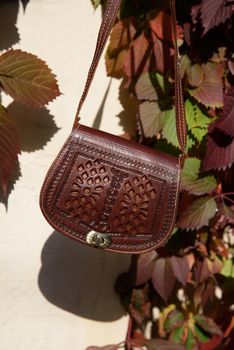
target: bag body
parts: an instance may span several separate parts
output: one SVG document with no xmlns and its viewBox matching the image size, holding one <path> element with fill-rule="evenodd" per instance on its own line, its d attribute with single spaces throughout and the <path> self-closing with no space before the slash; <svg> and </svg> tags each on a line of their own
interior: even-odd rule
<svg viewBox="0 0 234 350">
<path fill-rule="evenodd" d="M 175 109 L 176 127 L 181 156 L 177 158 L 142 145 L 80 124 L 80 111 L 86 98 L 102 53 L 120 6 L 121 0 L 108 0 L 98 36 L 96 47 L 83 92 L 78 107 L 73 126 L 73 130 L 47 173 L 41 192 L 40 201 L 41 209 L 45 217 L 54 229 L 75 240 L 93 247 L 124 253 L 141 253 L 155 249 L 165 244 L 174 226 L 176 216 L 179 193 L 181 168 L 184 159 L 186 147 L 186 123 L 184 110 L 183 93 L 180 70 L 180 59 L 177 44 L 175 39 Z M 176 27 L 175 4 L 174 0 L 170 0 L 174 38 L 176 39 Z"/>
<path fill-rule="evenodd" d="M 181 169 L 178 158 L 104 132 L 80 125 L 78 129 L 73 130 L 48 172 L 41 192 L 40 203 L 43 214 L 51 225 L 57 230 L 75 240 L 97 247 L 102 247 L 111 251 L 134 253 L 140 253 L 154 249 L 164 244 L 173 229 L 177 208 L 180 180 L 180 173 Z"/>
</svg>

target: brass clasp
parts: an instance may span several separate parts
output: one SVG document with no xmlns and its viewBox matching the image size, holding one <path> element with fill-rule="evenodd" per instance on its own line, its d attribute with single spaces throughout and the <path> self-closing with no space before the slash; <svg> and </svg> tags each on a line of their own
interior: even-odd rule
<svg viewBox="0 0 234 350">
<path fill-rule="evenodd" d="M 87 234 L 86 239 L 87 243 L 97 248 L 106 248 L 110 246 L 111 244 L 111 237 L 107 234 L 103 234 L 95 231 L 91 231 Z"/>
</svg>

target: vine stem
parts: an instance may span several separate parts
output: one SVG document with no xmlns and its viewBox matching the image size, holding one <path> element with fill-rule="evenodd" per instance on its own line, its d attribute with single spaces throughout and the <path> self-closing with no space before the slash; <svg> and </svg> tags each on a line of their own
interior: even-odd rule
<svg viewBox="0 0 234 350">
<path fill-rule="evenodd" d="M 228 200 L 232 203 L 234 204 L 234 200 L 233 200 L 227 196 L 232 195 L 234 195 L 234 192 L 227 192 L 225 193 L 221 193 L 217 194 L 212 198 L 222 198 L 222 199 L 224 198 Z"/>
<path fill-rule="evenodd" d="M 126 336 L 126 340 L 127 350 L 131 350 L 131 337 L 132 329 L 133 321 L 131 315 L 129 315 L 128 327 Z"/>
</svg>

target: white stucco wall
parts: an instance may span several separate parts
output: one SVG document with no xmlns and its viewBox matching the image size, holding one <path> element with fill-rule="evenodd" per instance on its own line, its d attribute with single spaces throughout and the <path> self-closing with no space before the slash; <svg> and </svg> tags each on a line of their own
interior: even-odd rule
<svg viewBox="0 0 234 350">
<path fill-rule="evenodd" d="M 10 109 L 19 127 L 23 152 L 20 156 L 21 175 L 10 194 L 7 213 L 4 206 L 0 205 L 0 350 L 59 350 L 70 349 L 83 350 L 89 345 L 101 345 L 120 342 L 124 339 L 128 320 L 112 287 L 119 273 L 128 269 L 129 256 L 106 253 L 82 246 L 67 239 L 53 230 L 43 218 L 38 205 L 38 198 L 41 185 L 47 169 L 68 135 L 86 76 L 93 50 L 100 20 L 100 11 L 94 12 L 89 0 L 29 0 L 25 12 L 21 3 L 18 12 L 17 27 L 20 41 L 13 46 L 36 54 L 47 62 L 57 76 L 62 95 L 49 105 L 48 111 L 28 111 L 16 104 L 11 105 Z M 99 108 L 110 80 L 106 78 L 104 63 L 102 59 L 87 102 L 83 110 L 83 123 L 91 125 Z M 101 128 L 117 134 L 122 133 L 116 116 L 121 110 L 118 100 L 118 82 L 113 82 L 104 109 Z M 10 14 L 17 9 L 11 1 L 6 1 Z M 12 33 L 7 29 L 3 35 L 17 37 L 16 29 Z M 1 16 L 6 10 L 2 1 L 0 7 Z M 7 105 L 11 100 L 3 96 L 3 102 Z M 56 131 L 55 123 L 60 129 Z"/>
</svg>

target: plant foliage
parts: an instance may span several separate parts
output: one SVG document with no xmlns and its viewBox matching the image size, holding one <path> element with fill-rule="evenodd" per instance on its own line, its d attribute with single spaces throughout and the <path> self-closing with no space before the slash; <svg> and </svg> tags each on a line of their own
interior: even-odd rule
<svg viewBox="0 0 234 350">
<path fill-rule="evenodd" d="M 13 99 L 33 108 L 42 107 L 55 98 L 60 94 L 55 76 L 48 67 L 47 64 L 36 56 L 18 49 L 10 49 L 0 55 L 0 90 L 11 96 Z M 7 198 L 8 194 L 9 181 L 15 169 L 20 151 L 20 145 L 18 131 L 13 119 L 6 109 L 0 103 L 0 148 L 1 152 L 0 157 L 0 192 L 2 192 L 4 197 Z"/>
<path fill-rule="evenodd" d="M 177 8 L 177 41 L 180 48 L 186 116 L 188 129 L 187 156 L 182 174 L 181 193 L 176 229 L 166 246 L 150 253 L 140 255 L 136 264 L 136 280 L 131 286 L 121 283 L 121 277 L 117 282 L 116 288 L 129 315 L 130 320 L 127 338 L 117 349 L 124 346 L 128 348 L 208 350 L 217 349 L 233 350 L 234 338 L 233 334 L 234 320 L 232 304 L 233 283 L 234 205 L 233 174 L 234 152 L 234 29 L 233 0 L 194 0 L 190 1 L 178 0 L 176 4 Z M 111 33 L 109 45 L 106 54 L 106 68 L 108 76 L 121 79 L 120 91 L 124 90 L 131 101 L 135 99 L 142 128 L 136 123 L 138 134 L 154 147 L 173 154 L 179 153 L 175 122 L 173 57 L 175 52 L 171 26 L 171 17 L 167 0 L 147 1 L 129 0 L 122 2 L 122 7 Z M 150 322 L 151 328 L 150 340 L 147 331 Z M 126 130 L 128 125 L 126 113 L 122 113 L 126 119 Z M 113 345 L 107 348 L 114 349 Z"/>
</svg>

